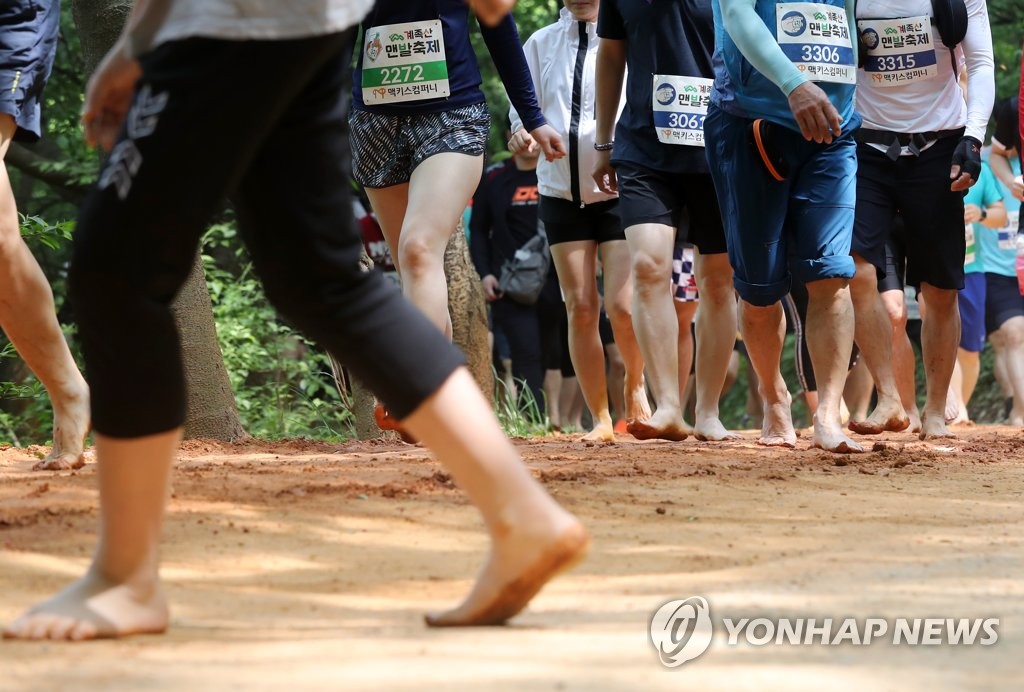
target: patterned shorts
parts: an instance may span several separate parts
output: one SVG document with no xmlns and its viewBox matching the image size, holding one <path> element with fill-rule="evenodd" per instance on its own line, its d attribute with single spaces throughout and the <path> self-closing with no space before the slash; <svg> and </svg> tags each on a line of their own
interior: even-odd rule
<svg viewBox="0 0 1024 692">
<path fill-rule="evenodd" d="M 674 300 L 681 302 L 694 302 L 699 300 L 694 271 L 694 246 L 686 242 L 675 245 L 673 256 L 671 282 Z"/>
<path fill-rule="evenodd" d="M 380 188 L 407 183 L 414 169 L 427 158 L 440 153 L 453 152 L 482 157 L 488 139 L 490 119 L 486 104 L 475 104 L 439 112 L 403 115 L 388 115 L 353 109 L 349 117 L 353 176 L 363 187 Z"/>
</svg>

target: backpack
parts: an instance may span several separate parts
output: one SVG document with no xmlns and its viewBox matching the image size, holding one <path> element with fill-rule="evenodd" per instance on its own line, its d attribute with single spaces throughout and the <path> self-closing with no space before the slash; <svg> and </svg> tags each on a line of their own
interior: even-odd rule
<svg viewBox="0 0 1024 692">
<path fill-rule="evenodd" d="M 535 305 L 547 281 L 551 260 L 550 250 L 543 222 L 538 221 L 538 232 L 515 252 L 514 256 L 503 263 L 500 274 L 498 289 L 503 296 L 525 305 Z"/>
</svg>

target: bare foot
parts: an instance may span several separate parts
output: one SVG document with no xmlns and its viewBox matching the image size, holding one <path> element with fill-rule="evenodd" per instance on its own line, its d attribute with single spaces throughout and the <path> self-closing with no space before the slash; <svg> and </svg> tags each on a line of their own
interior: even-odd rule
<svg viewBox="0 0 1024 692">
<path fill-rule="evenodd" d="M 921 423 L 921 429 L 919 435 L 919 440 L 924 440 L 932 438 L 954 438 L 956 437 L 948 428 L 944 417 L 926 413 L 922 416 Z"/>
<path fill-rule="evenodd" d="M 33 465 L 32 469 L 49 471 L 77 469 L 85 466 L 84 450 L 85 440 L 90 431 L 90 415 L 88 390 L 83 380 L 80 393 L 73 396 L 65 395 L 62 400 L 53 399 L 54 413 L 53 444 L 50 452 L 45 458 Z"/>
<path fill-rule="evenodd" d="M 476 626 L 500 625 L 521 611 L 545 584 L 561 572 L 568 570 L 584 558 L 589 547 L 590 537 L 585 527 L 569 515 L 569 522 L 557 530 L 539 535 L 528 531 L 512 531 L 507 535 L 495 541 L 490 558 L 465 601 L 454 609 L 425 616 L 426 623 L 433 627 Z"/>
<path fill-rule="evenodd" d="M 921 429 L 921 419 L 919 413 L 915 406 L 914 410 L 908 410 L 907 413 L 910 420 L 910 424 L 907 431 L 914 434 L 920 433 Z"/>
<path fill-rule="evenodd" d="M 643 379 L 635 385 L 629 382 L 627 377 L 627 381 L 624 386 L 624 391 L 626 415 L 625 418 L 629 421 L 646 420 L 650 418 L 652 414 Z"/>
<path fill-rule="evenodd" d="M 95 574 L 92 569 L 84 577 L 48 600 L 36 605 L 4 629 L 3 636 L 7 639 L 85 640 L 164 632 L 168 628 L 169 614 L 166 600 L 158 583 L 151 583 L 144 586 L 109 581 Z"/>
<path fill-rule="evenodd" d="M 951 388 L 947 393 L 944 415 L 945 420 L 948 424 L 954 421 L 961 415 L 961 408 L 954 395 Z"/>
<path fill-rule="evenodd" d="M 894 401 L 887 404 L 879 403 L 869 417 L 862 421 L 856 421 L 850 420 L 847 427 L 853 432 L 864 435 L 873 435 L 885 432 L 900 432 L 907 429 L 911 424 L 911 420 L 899 402 Z"/>
<path fill-rule="evenodd" d="M 770 404 L 766 402 L 763 405 L 763 413 L 762 434 L 755 443 L 762 446 L 795 448 L 797 436 L 793 426 L 791 414 L 791 397 L 787 394 L 786 400 Z"/>
<path fill-rule="evenodd" d="M 702 420 L 697 420 L 692 432 L 696 438 L 701 441 L 720 441 L 741 439 L 741 436 L 727 429 L 718 417 L 712 417 Z"/>
<path fill-rule="evenodd" d="M 684 441 L 692 431 L 681 418 L 675 418 L 670 414 L 662 413 L 663 409 L 659 409 L 654 415 L 647 419 L 630 421 L 626 430 L 637 439 L 643 440 L 650 439 L 663 439 L 671 441 Z"/>
<path fill-rule="evenodd" d="M 586 442 L 612 442 L 616 439 L 614 429 L 609 418 L 608 422 L 603 422 L 595 425 L 592 431 L 582 436 L 579 441 Z"/>
<path fill-rule="evenodd" d="M 815 418 L 812 446 L 831 452 L 844 454 L 855 453 L 860 453 L 864 451 L 860 445 L 845 435 L 840 426 L 835 426 L 822 424 Z"/>
</svg>

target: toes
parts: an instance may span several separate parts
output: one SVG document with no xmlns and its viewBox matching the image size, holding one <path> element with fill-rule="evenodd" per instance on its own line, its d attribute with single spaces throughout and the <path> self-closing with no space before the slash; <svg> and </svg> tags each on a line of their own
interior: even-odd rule
<svg viewBox="0 0 1024 692">
<path fill-rule="evenodd" d="M 95 639 L 98 635 L 98 631 L 96 627 L 93 623 L 86 621 L 77 621 L 67 634 L 67 638 L 76 641 L 82 641 L 91 639 Z"/>
</svg>

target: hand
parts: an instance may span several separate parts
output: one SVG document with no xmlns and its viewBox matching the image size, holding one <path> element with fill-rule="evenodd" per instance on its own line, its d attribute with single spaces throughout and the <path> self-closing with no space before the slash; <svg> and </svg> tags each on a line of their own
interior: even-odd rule
<svg viewBox="0 0 1024 692">
<path fill-rule="evenodd" d="M 497 278 L 493 275 L 490 274 L 482 278 L 482 284 L 487 302 L 493 302 L 501 297 L 501 294 L 498 288 L 499 283 Z"/>
<path fill-rule="evenodd" d="M 611 156 L 611 151 L 597 151 L 592 176 L 598 187 L 602 191 L 609 194 L 617 194 L 617 180 L 615 171 L 610 162 Z"/>
<path fill-rule="evenodd" d="M 964 204 L 964 224 L 980 222 L 981 220 L 981 210 L 979 206 L 974 204 Z"/>
<path fill-rule="evenodd" d="M 141 68 L 138 62 L 128 53 L 126 40 L 119 40 L 101 62 L 89 80 L 86 91 L 82 118 L 86 143 L 90 146 L 98 146 L 105 151 L 111 151 L 132 103 L 135 85 L 141 74 Z"/>
<path fill-rule="evenodd" d="M 537 149 L 538 145 L 536 141 L 526 130 L 521 128 L 513 134 L 508 143 L 508 149 L 514 154 L 521 154 L 525 152 L 532 153 Z"/>
<path fill-rule="evenodd" d="M 1018 175 L 1014 180 L 1010 191 L 1017 200 L 1024 201 L 1024 177 Z"/>
<path fill-rule="evenodd" d="M 977 139 L 969 136 L 963 136 L 957 146 L 953 155 L 950 173 L 951 191 L 960 191 L 967 190 L 977 182 L 981 171 L 981 158 L 980 154 L 981 144 Z"/>
<path fill-rule="evenodd" d="M 533 139 L 541 148 L 544 153 L 546 160 L 550 162 L 563 158 L 566 154 L 566 150 L 559 134 L 550 125 L 544 124 L 533 130 L 529 134 Z"/>
<path fill-rule="evenodd" d="M 805 82 L 793 90 L 788 97 L 789 105 L 805 139 L 819 143 L 831 143 L 835 137 L 839 137 L 841 133 L 841 119 L 838 112 L 822 89 L 812 82 Z"/>
<path fill-rule="evenodd" d="M 495 26 L 510 12 L 515 4 L 515 0 L 465 0 L 471 9 L 481 22 L 488 26 Z"/>
</svg>

